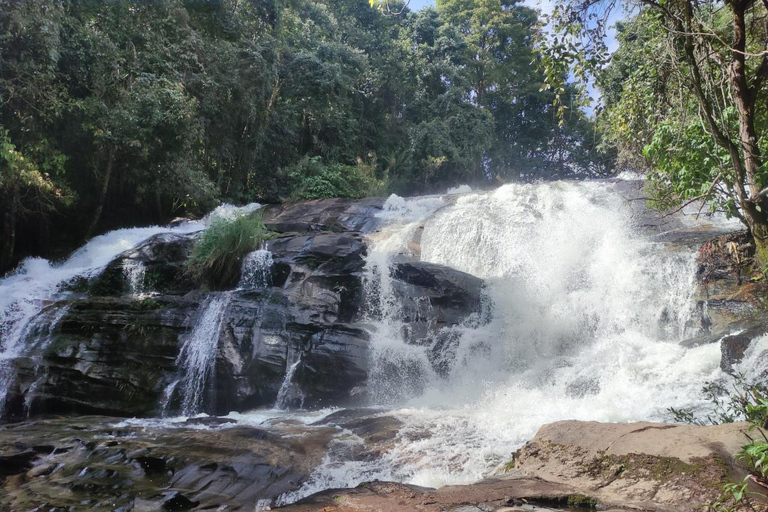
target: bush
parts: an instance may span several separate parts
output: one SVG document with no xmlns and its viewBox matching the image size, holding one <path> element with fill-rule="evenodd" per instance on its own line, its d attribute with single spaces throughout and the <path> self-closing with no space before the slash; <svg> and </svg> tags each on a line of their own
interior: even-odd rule
<svg viewBox="0 0 768 512">
<path fill-rule="evenodd" d="M 262 219 L 248 216 L 243 216 L 233 220 L 222 220 L 214 221 L 203 234 L 193 249 L 191 254 L 186 263 L 186 272 L 194 279 L 200 282 L 208 284 L 212 289 L 221 289 L 234 287 L 239 280 L 242 260 L 248 253 L 257 249 L 268 234 Z"/>
<path fill-rule="evenodd" d="M 743 446 L 737 457 L 745 463 L 750 473 L 742 482 L 729 482 L 724 485 L 721 497 L 705 509 L 711 512 L 734 512 L 738 510 L 757 510 L 756 504 L 765 500 L 765 492 L 755 493 L 749 491 L 749 481 L 754 480 L 764 487 L 768 484 L 768 437 L 763 429 L 768 429 L 768 389 L 762 382 L 749 382 L 741 375 L 736 375 L 733 390 L 728 389 L 720 383 L 708 383 L 703 389 L 704 397 L 713 404 L 713 411 L 703 419 L 698 418 L 692 410 L 669 409 L 676 422 L 689 423 L 700 425 L 731 423 L 737 421 L 747 421 L 752 435 L 745 433 L 750 442 Z"/>
<path fill-rule="evenodd" d="M 359 198 L 374 195 L 381 195 L 386 193 L 386 185 L 384 180 L 377 179 L 375 173 L 375 163 L 364 163 L 361 158 L 356 165 L 334 164 L 324 165 L 320 157 L 308 157 L 286 170 L 292 186 L 291 200 L 307 200 L 337 197 L 350 198 Z"/>
</svg>

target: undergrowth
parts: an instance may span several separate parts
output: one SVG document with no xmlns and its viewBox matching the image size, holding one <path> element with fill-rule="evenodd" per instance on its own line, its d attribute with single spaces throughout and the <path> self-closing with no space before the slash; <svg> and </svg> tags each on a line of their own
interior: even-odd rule
<svg viewBox="0 0 768 512">
<path fill-rule="evenodd" d="M 186 263 L 186 272 L 190 277 L 215 289 L 223 289 L 235 286 L 239 280 L 242 260 L 248 253 L 258 249 L 262 241 L 269 238 L 271 234 L 267 231 L 262 219 L 248 216 L 243 216 L 233 220 L 224 220 L 214 221 L 206 230 L 193 249 Z"/>
<path fill-rule="evenodd" d="M 748 510 L 759 512 L 768 511 L 766 491 L 756 492 L 750 490 L 750 481 L 768 490 L 768 437 L 765 431 L 768 427 L 768 388 L 762 383 L 748 383 L 742 375 L 735 375 L 736 380 L 733 389 L 729 390 L 717 383 L 709 383 L 703 389 L 704 396 L 714 405 L 713 412 L 701 419 L 690 410 L 669 409 L 676 421 L 701 425 L 712 425 L 745 420 L 750 424 L 745 434 L 750 443 L 743 446 L 737 456 L 750 472 L 742 482 L 730 482 L 724 485 L 720 498 L 708 506 L 707 510 L 713 512 L 732 512 Z"/>
<path fill-rule="evenodd" d="M 325 165 L 320 157 L 306 157 L 292 167 L 283 171 L 288 177 L 292 184 L 293 191 L 290 200 L 308 200 L 337 197 L 348 198 L 358 198 L 385 194 L 387 190 L 386 179 L 377 179 L 375 169 L 375 163 L 366 163 L 359 159 L 357 165 L 333 164 Z"/>
</svg>

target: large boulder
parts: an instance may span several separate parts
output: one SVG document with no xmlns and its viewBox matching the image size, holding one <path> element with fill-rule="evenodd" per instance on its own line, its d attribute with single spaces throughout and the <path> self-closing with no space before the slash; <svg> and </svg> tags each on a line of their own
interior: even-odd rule
<svg viewBox="0 0 768 512">
<path fill-rule="evenodd" d="M 17 418 L 23 415 L 78 413 L 83 414 L 109 414 L 123 416 L 147 416 L 157 412 L 159 398 L 170 375 L 174 372 L 180 337 L 189 330 L 191 319 L 198 306 L 198 300 L 167 295 L 153 298 L 111 297 L 94 297 L 80 299 L 56 306 L 64 309 L 64 315 L 54 331 L 40 341 L 38 348 L 13 361 L 17 376 L 9 392 L 6 417 Z"/>
<path fill-rule="evenodd" d="M 444 327 L 460 325 L 472 320 L 476 321 L 484 312 L 483 280 L 472 275 L 441 265 L 424 262 L 399 262 L 394 264 L 391 271 L 392 275 L 394 292 L 398 299 L 403 316 L 403 321 L 413 325 L 428 324 L 431 329 L 440 329 Z"/>
<path fill-rule="evenodd" d="M 387 198 L 374 198 L 356 200 L 338 198 L 314 200 L 278 205 L 271 205 L 265 208 L 264 219 L 269 230 L 280 232 L 331 231 L 335 232 L 354 231 L 365 233 L 373 231 L 379 224 L 379 220 L 376 216 L 381 210 Z"/>
<path fill-rule="evenodd" d="M 374 228 L 383 199 L 363 200 L 322 200 L 268 208 L 264 216 L 269 228 L 282 233 L 266 241 L 272 262 L 267 285 L 247 285 L 223 292 L 207 292 L 186 277 L 183 267 L 199 234 L 160 234 L 119 256 L 90 282 L 74 284 L 69 299 L 47 307 L 35 321 L 43 326 L 59 316 L 54 327 L 40 328 L 40 346 L 13 362 L 17 378 L 9 391 L 5 415 L 7 419 L 44 413 L 82 413 L 140 417 L 181 411 L 182 392 L 173 383 L 186 383 L 184 369 L 176 367 L 178 357 L 214 294 L 226 294 L 219 330 L 214 334 L 215 354 L 211 378 L 205 382 L 201 411 L 219 414 L 262 406 L 305 407 L 358 404 L 364 401 L 369 367 L 370 322 L 378 313 L 367 308 L 372 299 L 366 295 L 367 238 L 360 233 Z M 434 367 L 448 369 L 451 350 L 460 336 L 452 327 L 474 325 L 484 320 L 483 280 L 443 266 L 415 261 L 398 261 L 391 268 L 392 285 L 411 342 L 429 346 Z"/>
<path fill-rule="evenodd" d="M 700 510 L 721 496 L 723 482 L 741 480 L 746 472 L 737 460 L 736 455 L 748 440 L 745 434 L 749 424 L 736 423 L 705 427 L 701 426 L 652 423 L 607 423 L 572 421 L 562 421 L 543 426 L 533 439 L 518 451 L 514 460 L 515 470 L 527 476 L 572 486 L 604 506 L 622 505 L 641 510 L 692 512 Z"/>
</svg>

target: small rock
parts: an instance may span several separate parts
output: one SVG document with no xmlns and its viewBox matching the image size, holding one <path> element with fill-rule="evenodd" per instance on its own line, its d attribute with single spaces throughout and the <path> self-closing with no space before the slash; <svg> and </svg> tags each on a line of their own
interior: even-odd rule
<svg viewBox="0 0 768 512">
<path fill-rule="evenodd" d="M 201 502 L 197 501 L 193 501 L 178 492 L 173 492 L 170 496 L 170 498 L 165 501 L 162 506 L 164 510 L 171 512 L 178 511 L 184 511 L 192 509 L 198 506 Z"/>
<path fill-rule="evenodd" d="M 26 475 L 29 478 L 35 478 L 41 476 L 46 476 L 52 473 L 56 467 L 56 464 L 41 464 L 34 467 L 27 472 Z"/>
<path fill-rule="evenodd" d="M 165 460 L 157 457 L 144 456 L 135 458 L 134 460 L 139 463 L 146 473 L 157 473 L 162 472 L 166 470 L 167 465 Z"/>
<path fill-rule="evenodd" d="M 744 333 L 724 336 L 721 342 L 721 361 L 720 366 L 723 371 L 728 372 L 732 372 L 734 366 L 740 363 L 751 343 L 752 337 Z"/>
<path fill-rule="evenodd" d="M 234 424 L 238 422 L 232 418 L 216 417 L 197 417 L 188 419 L 183 423 L 191 425 L 218 426 L 228 424 Z"/>
</svg>

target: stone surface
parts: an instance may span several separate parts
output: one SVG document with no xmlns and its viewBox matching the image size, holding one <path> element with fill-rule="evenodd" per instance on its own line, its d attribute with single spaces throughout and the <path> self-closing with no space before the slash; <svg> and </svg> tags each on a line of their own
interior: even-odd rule
<svg viewBox="0 0 768 512">
<path fill-rule="evenodd" d="M 327 231 L 357 231 L 365 233 L 373 231 L 380 223 L 374 215 L 381 211 L 386 198 L 366 198 L 358 200 L 332 198 L 277 205 L 271 205 L 265 208 L 264 220 L 269 230 L 282 232 Z"/>
<path fill-rule="evenodd" d="M 570 497 L 577 494 L 576 490 L 567 485 L 548 482 L 536 478 L 518 477 L 508 477 L 483 481 L 471 485 L 449 486 L 438 489 L 430 489 L 388 482 L 375 482 L 363 484 L 353 489 L 344 490 L 332 489 L 309 497 L 293 505 L 277 509 L 286 512 L 308 512 L 312 511 L 355 512 L 362 510 L 396 512 L 412 512 L 416 511 L 429 512 L 486 512 L 490 511 L 523 509 L 531 512 L 552 510 L 548 507 L 553 504 L 566 505 Z M 621 507 L 613 510 L 629 510 Z M 537 505 L 535 509 L 529 506 Z"/>
<path fill-rule="evenodd" d="M 323 458 L 329 443 L 338 432 L 335 427 L 267 426 L 263 429 L 237 425 L 211 429 L 190 428 L 182 425 L 167 428 L 125 425 L 118 418 L 100 417 L 82 417 L 75 419 L 44 420 L 0 427 L 0 510 L 18 511 L 37 510 L 68 510 L 74 512 L 104 512 L 118 510 L 232 510 L 253 511 L 257 500 L 275 498 L 285 492 L 296 490 Z M 35 453 L 32 444 L 50 445 L 53 449 L 50 454 Z M 19 462 L 11 466 L 10 459 Z M 184 508 L 198 502 L 196 507 Z"/>
<path fill-rule="evenodd" d="M 741 423 L 707 427 L 650 423 L 627 423 L 621 424 L 573 421 L 563 421 L 543 426 L 534 438 L 518 451 L 515 458 L 515 470 L 527 476 L 533 476 L 557 483 L 566 483 L 605 506 L 628 506 L 645 510 L 692 512 L 719 498 L 723 482 L 742 479 L 745 473 L 735 458 L 741 446 L 747 442 L 746 431 L 749 425 Z"/>
<path fill-rule="evenodd" d="M 359 404 L 365 398 L 369 359 L 369 333 L 364 282 L 367 239 L 363 233 L 376 227 L 383 198 L 354 201 L 333 199 L 268 207 L 264 221 L 279 234 L 266 242 L 273 260 L 269 286 L 262 289 L 228 290 L 230 297 L 218 336 L 213 377 L 204 391 L 202 411 L 218 414 L 275 404 L 280 388 L 286 391 L 282 405 L 312 407 Z M 90 282 L 74 284 L 71 299 L 47 307 L 33 323 L 40 324 L 38 345 L 13 363 L 17 376 L 8 394 L 4 419 L 16 420 L 41 414 L 98 414 L 145 417 L 159 414 L 164 391 L 181 376 L 175 364 L 180 348 L 195 325 L 209 293 L 185 277 L 184 264 L 199 234 L 160 234 L 119 256 Z M 393 286 L 408 322 L 410 342 L 430 345 L 433 364 L 438 370 L 447 368 L 456 334 L 440 329 L 482 320 L 482 280 L 439 265 L 404 260 L 395 266 Z M 143 294 L 131 293 L 124 266 L 144 265 Z M 181 396 L 176 391 L 169 402 L 169 413 L 179 412 Z M 63 316 L 53 330 L 46 325 L 60 312 Z M 291 367 L 296 364 L 290 383 L 285 381 Z"/>
</svg>

